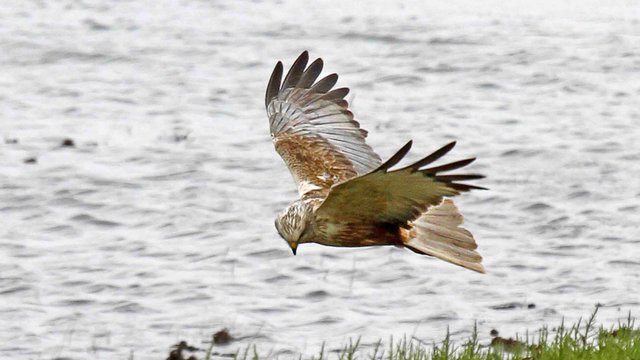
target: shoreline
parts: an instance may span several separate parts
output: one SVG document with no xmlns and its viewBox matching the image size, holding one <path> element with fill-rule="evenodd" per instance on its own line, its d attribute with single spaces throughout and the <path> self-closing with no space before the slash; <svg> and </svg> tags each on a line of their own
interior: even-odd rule
<svg viewBox="0 0 640 360">
<path fill-rule="evenodd" d="M 479 341 L 477 327 L 475 323 L 471 334 L 465 341 L 455 341 L 451 339 L 448 328 L 443 340 L 429 344 L 414 337 L 405 336 L 401 339 L 380 340 L 374 345 L 363 345 L 359 338 L 347 340 L 341 350 L 328 350 L 325 343 L 317 355 L 263 353 L 256 345 L 250 344 L 240 348 L 234 353 L 218 351 L 219 347 L 229 345 L 235 340 L 226 328 L 213 335 L 207 350 L 191 347 L 184 341 L 172 347 L 168 360 L 227 359 L 254 360 L 291 358 L 317 360 L 327 359 L 416 360 L 461 360 L 526 359 L 531 360 L 560 359 L 640 359 L 640 326 L 630 312 L 626 320 L 608 328 L 596 323 L 597 307 L 589 317 L 568 325 L 563 322 L 554 327 L 546 326 L 532 332 L 528 330 L 523 335 L 517 334 L 513 337 L 502 337 L 497 330 L 491 330 L 491 343 Z"/>
</svg>

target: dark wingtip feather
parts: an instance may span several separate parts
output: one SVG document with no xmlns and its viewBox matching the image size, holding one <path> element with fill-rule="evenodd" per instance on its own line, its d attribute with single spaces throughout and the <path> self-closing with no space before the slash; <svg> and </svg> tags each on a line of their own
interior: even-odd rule
<svg viewBox="0 0 640 360">
<path fill-rule="evenodd" d="M 412 140 L 410 140 L 392 156 L 385 162 L 377 168 L 374 172 L 377 171 L 385 171 L 399 162 L 409 151 L 412 145 Z"/>
<path fill-rule="evenodd" d="M 450 183 L 446 185 L 458 191 L 468 191 L 473 189 L 474 190 L 490 190 L 487 188 L 474 185 L 457 183 Z"/>
<path fill-rule="evenodd" d="M 282 85 L 282 89 L 285 89 L 295 87 L 299 81 L 305 69 L 309 59 L 308 51 L 304 50 L 294 62 L 287 74 L 284 80 Z"/>
<path fill-rule="evenodd" d="M 420 170 L 420 172 L 426 175 L 434 175 L 439 172 L 444 172 L 461 168 L 468 165 L 472 163 L 477 158 L 468 158 L 470 159 L 465 159 L 442 165 L 430 168 Z"/>
<path fill-rule="evenodd" d="M 422 167 L 430 164 L 444 156 L 454 148 L 456 144 L 456 141 L 452 141 L 439 149 L 430 154 L 424 158 L 400 170 L 405 170 L 410 168 L 414 171 L 418 170 Z"/>
<path fill-rule="evenodd" d="M 283 65 L 281 61 L 278 61 L 271 75 L 267 86 L 265 98 L 265 107 L 267 107 L 272 99 L 277 96 L 279 91 L 283 72 Z"/>
<path fill-rule="evenodd" d="M 338 100 L 334 101 L 336 105 L 337 105 L 345 109 L 349 108 L 348 107 L 348 102 L 346 100 L 342 99 L 340 100 Z"/>
<path fill-rule="evenodd" d="M 448 182 L 457 181 L 476 180 L 485 178 L 485 176 L 480 174 L 463 174 L 461 175 L 436 175 L 434 178 L 439 181 L 443 181 Z"/>
<path fill-rule="evenodd" d="M 322 71 L 323 67 L 323 61 L 320 57 L 310 64 L 308 68 L 304 72 L 297 85 L 297 87 L 304 88 L 310 88 L 316 80 Z"/>
<path fill-rule="evenodd" d="M 321 97 L 321 99 L 329 101 L 333 101 L 342 100 L 349 92 L 349 88 L 343 87 L 344 88 L 340 88 L 332 90 Z"/>
<path fill-rule="evenodd" d="M 333 74 L 328 75 L 320 80 L 314 85 L 311 87 L 311 91 L 315 93 L 326 93 L 330 91 L 337 82 L 339 76 L 335 73 L 331 73 Z"/>
</svg>

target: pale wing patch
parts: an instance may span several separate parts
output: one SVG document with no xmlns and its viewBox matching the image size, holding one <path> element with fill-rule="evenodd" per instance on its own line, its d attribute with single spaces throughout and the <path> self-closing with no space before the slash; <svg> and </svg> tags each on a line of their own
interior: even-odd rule
<svg viewBox="0 0 640 360">
<path fill-rule="evenodd" d="M 430 208 L 413 223 L 412 236 L 404 241 L 405 245 L 417 252 L 433 256 L 454 264 L 479 272 L 484 273 L 481 255 L 476 251 L 477 245 L 473 236 L 470 232 L 460 226 L 463 222 L 463 217 L 451 199 L 445 199 L 440 205 Z"/>
<path fill-rule="evenodd" d="M 439 242 L 448 242 L 460 247 L 472 250 L 476 249 L 477 245 L 471 232 L 460 226 L 463 222 L 463 218 L 453 201 L 449 199 L 445 199 L 437 206 L 429 208 L 427 212 L 417 219 L 413 225 L 423 228 L 425 234 L 428 234 L 429 238 Z"/>
</svg>

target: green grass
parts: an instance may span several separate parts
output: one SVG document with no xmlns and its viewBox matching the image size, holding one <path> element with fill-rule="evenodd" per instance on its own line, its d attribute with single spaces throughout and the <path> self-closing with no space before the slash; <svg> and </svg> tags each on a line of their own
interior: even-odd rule
<svg viewBox="0 0 640 360">
<path fill-rule="evenodd" d="M 627 320 L 611 328 L 595 327 L 594 319 L 597 312 L 597 307 L 590 318 L 568 327 L 563 324 L 553 329 L 543 328 L 534 333 L 523 338 L 509 339 L 495 337 L 491 344 L 480 344 L 475 327 L 469 339 L 458 344 L 454 343 L 448 334 L 439 343 L 425 344 L 417 340 L 404 338 L 398 341 L 390 340 L 385 344 L 381 341 L 374 346 L 362 347 L 359 340 L 351 341 L 338 353 L 326 354 L 324 346 L 318 355 L 298 358 L 314 360 L 482 360 L 512 359 L 517 360 L 605 360 L 640 360 L 640 328 L 635 324 L 635 320 L 629 316 Z M 251 345 L 229 357 L 238 360 L 263 360 L 275 358 L 268 355 L 260 355 L 255 346 Z M 216 352 L 213 344 L 203 359 L 210 359 Z"/>
</svg>

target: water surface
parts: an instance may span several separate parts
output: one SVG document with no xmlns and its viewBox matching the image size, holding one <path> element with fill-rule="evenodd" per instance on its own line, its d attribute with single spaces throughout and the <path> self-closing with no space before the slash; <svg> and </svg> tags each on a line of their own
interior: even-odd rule
<svg viewBox="0 0 640 360">
<path fill-rule="evenodd" d="M 490 2 L 479 9 L 472 0 L 439 5 L 376 2 L 339 10 L 336 3 L 322 2 L 100 1 L 90 3 L 71 1 L 9 2 L 0 8 L 0 250 L 0 353 L 9 358 L 117 358 L 156 359 L 167 355 L 168 347 L 182 338 L 198 345 L 224 326 L 242 339 L 219 351 L 231 351 L 253 341 L 263 350 L 287 355 L 316 352 L 323 341 L 338 348 L 349 337 L 362 336 L 364 344 L 393 335 L 411 334 L 428 342 L 442 338 L 448 326 L 455 336 L 467 335 L 475 321 L 484 336 L 495 327 L 505 336 L 589 314 L 597 302 L 604 305 L 598 319 L 607 324 L 640 310 L 640 129 L 640 13 L 634 2 L 570 1 L 563 5 Z M 478 156 L 471 170 L 489 175 L 481 184 L 492 190 L 467 194 L 457 200 L 485 258 L 485 276 L 395 248 L 339 249 L 304 244 L 295 258 L 273 228 L 273 216 L 297 196 L 289 174 L 270 143 L 263 102 L 264 86 L 277 59 L 288 65 L 305 49 L 325 60 L 327 71 L 341 73 L 339 85 L 352 87 L 350 98 L 356 117 L 370 133 L 370 144 L 385 158 L 411 138 L 415 140 L 412 160 L 454 139 L 459 143 L 451 157 Z M 74 139 L 75 147 L 60 147 L 64 138 Z"/>
</svg>

